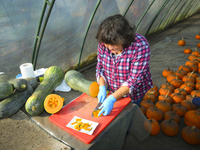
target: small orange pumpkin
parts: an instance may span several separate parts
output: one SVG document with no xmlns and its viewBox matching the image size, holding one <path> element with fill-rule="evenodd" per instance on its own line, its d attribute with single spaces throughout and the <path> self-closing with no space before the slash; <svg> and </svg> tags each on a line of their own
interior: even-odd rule
<svg viewBox="0 0 200 150">
<path fill-rule="evenodd" d="M 156 101 L 156 96 L 153 94 L 149 92 L 150 93 L 145 93 L 145 94 L 143 98 L 143 100 L 149 100 L 150 99 L 154 104 Z"/>
<path fill-rule="evenodd" d="M 200 43 L 198 43 L 197 46 L 198 47 L 200 48 Z"/>
<path fill-rule="evenodd" d="M 186 112 L 184 117 L 184 121 L 187 126 L 194 126 L 200 129 L 200 112 L 196 110 L 190 110 Z"/>
<path fill-rule="evenodd" d="M 169 66 L 168 68 L 163 70 L 162 74 L 165 78 L 166 77 L 170 74 L 173 74 L 173 70 L 172 69 L 171 70 Z"/>
<path fill-rule="evenodd" d="M 164 134 L 168 136 L 174 136 L 178 134 L 179 130 L 179 126 L 177 122 L 172 119 L 167 119 L 163 121 L 162 121 L 161 125 L 161 129 Z"/>
<path fill-rule="evenodd" d="M 160 131 L 160 126 L 156 120 L 152 118 L 149 118 L 148 120 L 152 127 L 152 131 L 151 131 L 150 135 L 157 135 Z"/>
<path fill-rule="evenodd" d="M 171 104 L 165 100 L 161 101 L 156 102 L 155 106 L 157 106 L 157 108 L 161 109 L 163 113 L 164 113 L 171 110 Z"/>
<path fill-rule="evenodd" d="M 158 87 L 154 82 L 153 84 L 153 89 L 157 91 L 158 91 Z"/>
<path fill-rule="evenodd" d="M 182 51 L 186 54 L 190 54 L 192 52 L 192 48 L 191 50 L 189 47 L 185 49 Z"/>
<path fill-rule="evenodd" d="M 183 128 L 181 132 L 181 135 L 185 142 L 187 142 L 187 143 L 192 145 L 196 145 L 200 144 L 200 129 L 199 129 L 194 126 L 187 126 Z"/>
<path fill-rule="evenodd" d="M 173 117 L 174 121 L 176 121 L 178 124 L 180 121 L 180 116 L 175 112 L 178 110 L 174 110 L 172 111 L 168 111 L 164 113 L 164 120 L 168 119 L 172 119 Z"/>
<path fill-rule="evenodd" d="M 179 46 L 183 46 L 187 43 L 186 42 L 183 37 L 182 40 L 179 40 L 178 43 Z"/>
<path fill-rule="evenodd" d="M 171 80 L 170 83 L 171 84 L 176 88 L 178 88 L 184 83 L 183 80 L 182 80 L 177 77 L 176 78 Z"/>
<path fill-rule="evenodd" d="M 184 89 L 187 93 L 187 95 L 191 93 L 194 89 L 194 87 L 189 83 L 185 83 L 181 85 L 180 88 L 180 89 Z M 186 95 L 185 94 L 185 96 L 186 96 Z"/>
<path fill-rule="evenodd" d="M 199 30 L 199 35 L 198 33 L 195 37 L 195 39 L 200 40 L 200 32 Z"/>
<path fill-rule="evenodd" d="M 63 105 L 63 100 L 65 100 L 58 95 L 56 94 L 49 94 L 45 99 L 44 104 L 44 108 L 46 111 L 47 112 L 51 114 L 58 113 L 56 112 L 60 111 Z"/>
<path fill-rule="evenodd" d="M 165 95 L 159 95 L 158 97 L 158 101 L 160 101 L 165 100 L 171 104 L 172 104 L 172 100 L 173 101 L 171 96 L 168 95 L 170 91 L 167 91 L 169 92 Z"/>
<path fill-rule="evenodd" d="M 149 107 L 146 111 L 146 116 L 148 119 L 151 118 L 156 119 L 154 120 L 158 121 L 162 120 L 164 114 L 163 113 L 161 109 L 157 108 L 157 106 L 153 106 Z"/>
<path fill-rule="evenodd" d="M 200 90 L 194 90 L 189 94 L 191 95 L 195 95 L 196 97 L 200 97 Z"/>
<path fill-rule="evenodd" d="M 175 71 L 173 74 L 169 74 L 167 77 L 167 81 L 169 82 L 173 79 L 179 78 L 177 77 L 179 76 L 175 75 Z"/>
<path fill-rule="evenodd" d="M 172 90 L 166 87 L 162 87 L 159 89 L 159 93 L 160 95 L 164 95 L 168 94 L 169 97 L 173 92 L 172 91 Z"/>
<path fill-rule="evenodd" d="M 177 110 L 176 113 L 181 117 L 183 117 L 186 113 L 188 111 L 186 107 L 180 104 L 182 103 L 180 102 L 177 104 L 173 104 L 172 107 L 172 111 Z"/>
<path fill-rule="evenodd" d="M 199 54 L 199 50 L 198 52 L 197 48 L 195 48 L 195 52 L 194 50 L 191 54 L 192 55 L 198 56 Z"/>
<path fill-rule="evenodd" d="M 183 100 L 181 103 L 181 105 L 185 106 L 188 110 L 188 111 L 191 110 L 196 110 L 197 108 L 197 106 L 192 103 L 192 99 L 194 98 L 189 98 L 191 99 Z"/>
<path fill-rule="evenodd" d="M 190 66 L 186 65 L 181 65 L 181 67 L 180 65 L 178 69 L 181 70 L 182 69 L 188 72 L 191 72 L 192 70 Z"/>
<path fill-rule="evenodd" d="M 177 93 L 172 93 L 171 96 L 174 104 L 179 104 L 177 103 L 181 102 L 186 99 L 184 95 L 181 94 L 181 92 Z"/>
<path fill-rule="evenodd" d="M 162 88 L 166 88 L 171 89 L 172 93 L 174 91 L 175 87 L 171 84 L 168 82 L 164 83 L 159 87 Z"/>
<path fill-rule="evenodd" d="M 151 100 L 151 98 L 147 99 L 149 100 L 142 100 L 140 104 L 140 105 L 145 107 L 147 109 L 152 106 L 154 106 L 154 104 Z"/>
</svg>

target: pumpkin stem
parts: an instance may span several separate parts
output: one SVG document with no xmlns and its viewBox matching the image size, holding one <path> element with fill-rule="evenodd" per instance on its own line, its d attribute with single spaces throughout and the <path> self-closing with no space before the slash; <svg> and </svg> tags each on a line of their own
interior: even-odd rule
<svg viewBox="0 0 200 150">
<path fill-rule="evenodd" d="M 196 127 L 194 125 L 193 127 L 192 125 L 191 130 L 194 131 Z"/>
<path fill-rule="evenodd" d="M 177 109 L 176 108 L 173 112 L 173 115 L 176 113 Z"/>
<path fill-rule="evenodd" d="M 165 96 L 165 98 L 169 96 L 168 95 L 170 91 L 169 89 L 167 93 Z"/>
<path fill-rule="evenodd" d="M 195 70 L 194 70 L 189 74 L 189 78 L 190 78 L 192 74 L 193 74 Z"/>
</svg>

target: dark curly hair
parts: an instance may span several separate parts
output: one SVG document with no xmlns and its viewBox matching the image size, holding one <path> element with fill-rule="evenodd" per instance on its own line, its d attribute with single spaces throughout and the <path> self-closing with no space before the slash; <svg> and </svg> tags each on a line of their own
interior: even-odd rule
<svg viewBox="0 0 200 150">
<path fill-rule="evenodd" d="M 130 45 L 135 39 L 135 30 L 134 32 L 135 26 L 133 25 L 132 27 L 129 23 L 127 19 L 123 16 L 119 14 L 117 14 L 112 16 L 111 16 L 105 19 L 100 25 L 98 31 L 96 35 L 96 39 L 97 39 L 99 43 L 103 43 L 113 45 L 122 45 L 123 49 L 124 48 Z"/>
</svg>

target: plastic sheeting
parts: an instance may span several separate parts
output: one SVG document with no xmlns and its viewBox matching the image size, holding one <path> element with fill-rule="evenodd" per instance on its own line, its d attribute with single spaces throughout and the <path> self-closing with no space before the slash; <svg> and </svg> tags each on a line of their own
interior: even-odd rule
<svg viewBox="0 0 200 150">
<path fill-rule="evenodd" d="M 77 68 L 80 61 L 80 66 L 86 66 L 96 60 L 97 46 L 97 42 L 95 38 L 95 35 L 100 22 L 109 16 L 119 13 L 126 16 L 129 21 L 133 24 L 138 25 L 136 32 L 146 36 L 150 35 L 188 17 L 197 12 L 199 9 L 198 5 L 200 1 L 174 0 L 57 0 L 55 2 L 43 36 L 35 69 L 47 68 L 53 65 L 60 66 L 64 71 L 73 67 Z M 19 65 L 31 62 L 35 38 L 44 2 L 39 0 L 1 0 L 0 7 L 0 24 L 1 28 L 0 33 L 0 71 L 8 73 L 12 71 L 13 78 L 20 73 Z M 47 6 L 44 18 L 46 17 L 49 6 Z M 165 6 L 162 10 L 160 9 Z"/>
</svg>

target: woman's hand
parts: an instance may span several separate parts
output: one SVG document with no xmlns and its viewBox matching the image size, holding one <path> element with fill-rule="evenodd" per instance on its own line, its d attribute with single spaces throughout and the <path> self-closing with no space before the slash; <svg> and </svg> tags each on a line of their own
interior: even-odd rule
<svg viewBox="0 0 200 150">
<path fill-rule="evenodd" d="M 104 85 L 99 87 L 99 92 L 97 98 L 98 96 L 98 101 L 99 103 L 103 103 L 105 99 L 107 94 L 106 90 L 106 86 Z"/>
<path fill-rule="evenodd" d="M 109 95 L 111 96 L 108 96 L 99 108 L 100 110 L 101 108 L 101 110 L 98 115 L 99 116 L 102 114 L 105 116 L 109 114 L 111 113 L 109 112 L 111 112 L 113 108 L 114 102 L 116 102 L 116 100 L 114 96 L 113 95 Z"/>
</svg>

